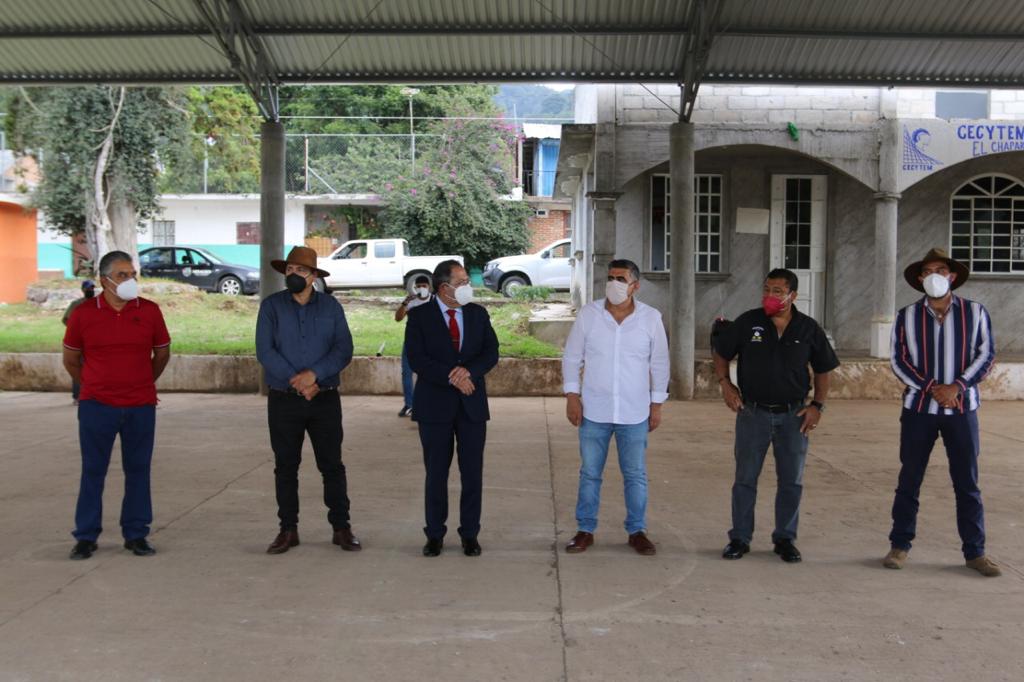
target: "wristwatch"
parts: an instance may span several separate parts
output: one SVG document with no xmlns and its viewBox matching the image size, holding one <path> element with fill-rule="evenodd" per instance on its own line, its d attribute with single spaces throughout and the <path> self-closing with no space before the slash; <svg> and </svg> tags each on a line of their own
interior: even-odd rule
<svg viewBox="0 0 1024 682">
<path fill-rule="evenodd" d="M 825 405 L 821 402 L 812 400 L 810 403 L 811 406 L 815 407 L 818 411 L 823 413 L 825 409 Z"/>
</svg>

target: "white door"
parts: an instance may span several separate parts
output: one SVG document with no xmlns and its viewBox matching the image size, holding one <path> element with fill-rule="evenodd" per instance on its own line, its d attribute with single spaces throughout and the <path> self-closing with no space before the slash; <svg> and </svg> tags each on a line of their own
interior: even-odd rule
<svg viewBox="0 0 1024 682">
<path fill-rule="evenodd" d="M 327 285 L 335 287 L 349 287 L 370 286 L 368 243 L 364 242 L 350 242 L 331 257 L 331 261 L 328 269 L 332 275 L 327 280 Z"/>
<path fill-rule="evenodd" d="M 825 265 L 827 177 L 818 175 L 772 175 L 771 202 L 770 267 L 785 268 L 794 272 L 799 279 L 797 308 L 820 322 L 823 318 L 825 295 Z"/>
<path fill-rule="evenodd" d="M 571 242 L 567 240 L 557 243 L 544 252 L 548 255 L 543 258 L 539 270 L 539 276 L 536 285 L 559 289 L 569 289 L 571 266 L 569 262 L 571 254 Z"/>
<path fill-rule="evenodd" d="M 401 243 L 394 240 L 387 240 L 373 242 L 373 257 L 370 262 L 371 282 L 377 286 L 402 286 L 403 278 L 401 259 L 401 254 L 395 252 Z"/>
</svg>

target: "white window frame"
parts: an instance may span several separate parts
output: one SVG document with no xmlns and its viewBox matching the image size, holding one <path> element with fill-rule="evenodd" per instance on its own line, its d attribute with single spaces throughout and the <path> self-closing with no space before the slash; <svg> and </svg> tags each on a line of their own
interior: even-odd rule
<svg viewBox="0 0 1024 682">
<path fill-rule="evenodd" d="M 176 228 L 175 220 L 165 220 L 153 219 L 151 225 L 152 246 L 174 246 L 176 238 L 175 234 Z M 158 224 L 160 228 L 158 236 Z M 166 227 L 169 226 L 169 231 Z"/>
<path fill-rule="evenodd" d="M 1002 173 L 984 173 L 968 179 L 951 193 L 948 236 L 949 252 L 954 259 L 960 260 L 967 264 L 973 274 L 997 277 L 1021 277 L 1024 273 L 1024 196 L 1010 196 L 1005 194 L 1014 184 L 1024 188 L 1024 181 L 1016 177 Z M 1007 197 L 1012 201 L 1009 209 L 990 208 L 993 214 L 987 224 L 1004 223 L 1008 221 L 996 221 L 994 212 L 998 210 L 1008 210 L 1010 231 L 1008 245 L 996 244 L 995 239 L 1005 235 L 996 235 L 993 227 L 988 234 L 976 232 L 976 223 L 984 224 L 985 221 L 977 221 L 977 212 L 987 210 L 974 204 L 978 200 L 993 200 Z M 1012 182 L 996 195 L 978 185 L 977 181 L 996 177 Z M 973 183 L 985 195 L 959 195 L 962 190 Z M 955 233 L 955 223 L 969 223 L 969 231 L 966 235 Z M 988 249 L 989 258 L 977 259 L 974 252 L 976 248 Z M 1009 258 L 995 258 L 995 249 L 1007 249 Z M 998 262 L 1008 263 L 1008 271 L 998 271 L 992 267 Z M 958 206 L 956 201 L 971 201 L 969 210 Z M 988 264 L 989 270 L 979 269 L 976 264 L 980 261 Z M 956 220 L 963 217 L 961 211 L 969 211 L 968 220 Z M 987 245 L 975 243 L 986 238 L 990 239 Z M 1014 269 L 1015 264 L 1019 265 L 1019 269 Z M 965 237 L 968 243 L 963 243 Z"/>
<path fill-rule="evenodd" d="M 724 176 L 720 173 L 694 173 L 694 265 L 696 274 L 719 274 L 724 272 L 724 250 L 723 225 L 724 203 Z M 650 176 L 647 215 L 647 229 L 650 240 L 648 255 L 649 268 L 653 271 L 654 253 L 653 212 L 654 182 L 656 178 L 663 178 L 665 182 L 665 203 L 667 207 L 664 220 L 665 228 L 663 237 L 665 267 L 655 272 L 671 272 L 671 216 L 672 212 L 671 189 L 671 179 L 669 174 L 655 173 Z M 711 179 L 716 177 L 720 191 L 699 193 L 700 179 Z M 708 267 L 703 269 L 699 267 L 701 255 L 706 256 L 709 264 L 712 256 L 718 256 L 718 269 Z M 700 210 L 700 196 L 709 197 L 709 208 L 705 211 Z M 718 212 L 710 211 L 710 197 L 718 197 Z M 711 217 L 717 217 L 718 221 L 717 233 L 711 229 Z M 700 224 L 700 217 L 708 217 L 707 228 L 702 231 Z M 711 249 L 711 237 L 718 237 L 718 250 Z M 700 237 L 707 237 L 706 249 L 700 249 Z"/>
</svg>

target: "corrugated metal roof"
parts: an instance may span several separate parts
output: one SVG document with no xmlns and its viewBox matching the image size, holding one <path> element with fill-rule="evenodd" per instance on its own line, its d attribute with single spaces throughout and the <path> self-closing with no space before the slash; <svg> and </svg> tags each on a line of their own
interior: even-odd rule
<svg viewBox="0 0 1024 682">
<path fill-rule="evenodd" d="M 323 0 L 240 0 L 254 30 L 266 46 L 282 82 L 607 81 L 678 82 L 690 0 L 354 0 L 346 3 Z M 1024 86 L 1024 3 L 1001 0 L 724 0 L 719 29 L 708 60 L 705 82 L 759 82 Z M 0 0 L 0 83 L 149 82 L 235 82 L 235 76 L 192 0 Z"/>
</svg>

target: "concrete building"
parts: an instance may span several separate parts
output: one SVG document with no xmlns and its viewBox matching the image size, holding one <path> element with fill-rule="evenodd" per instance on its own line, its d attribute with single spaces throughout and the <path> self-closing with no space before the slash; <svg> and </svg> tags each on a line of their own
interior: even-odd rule
<svg viewBox="0 0 1024 682">
<path fill-rule="evenodd" d="M 160 212 L 152 219 L 145 222 L 139 234 L 139 249 L 151 246 L 181 244 L 207 248 L 228 262 L 258 267 L 260 248 L 260 198 L 258 194 L 199 194 L 163 195 L 160 199 Z M 371 212 L 379 210 L 383 203 L 376 194 L 341 194 L 319 195 L 290 194 L 285 197 L 284 233 L 285 251 L 295 245 L 310 244 L 325 256 L 338 245 L 355 236 L 354 228 L 340 209 L 361 208 Z M 42 229 L 38 239 L 38 266 L 40 271 L 64 271 L 66 277 L 72 277 L 72 259 L 71 238 Z M 41 216 L 39 225 L 45 225 L 45 216 Z M 325 230 L 325 222 L 333 227 Z"/>
<path fill-rule="evenodd" d="M 694 213 L 696 296 L 694 333 L 696 348 L 707 348 L 711 323 L 718 315 L 732 318 L 759 303 L 762 277 L 772 267 L 789 267 L 801 277 L 799 307 L 820 321 L 845 356 L 887 356 L 893 311 L 918 295 L 903 282 L 902 269 L 936 245 L 971 265 L 972 277 L 959 293 L 982 302 L 991 309 L 999 349 L 1024 352 L 1024 153 L 1024 91 L 887 88 L 704 85 L 692 115 L 695 156 Z M 677 86 L 578 85 L 575 125 L 564 126 L 554 196 L 573 199 L 574 301 L 577 305 L 602 295 L 603 261 L 613 255 L 635 260 L 642 270 L 642 298 L 671 318 L 672 202 L 669 173 L 670 127 L 678 118 L 680 98 Z"/>
</svg>

